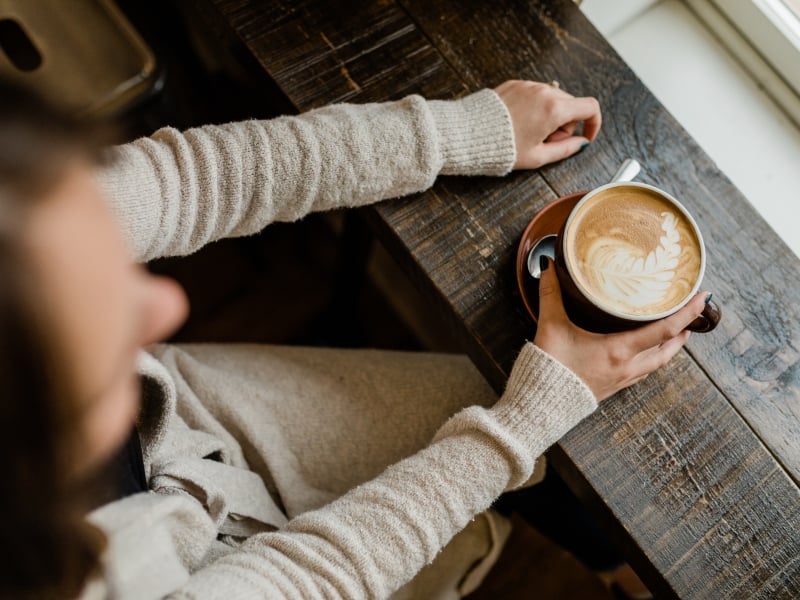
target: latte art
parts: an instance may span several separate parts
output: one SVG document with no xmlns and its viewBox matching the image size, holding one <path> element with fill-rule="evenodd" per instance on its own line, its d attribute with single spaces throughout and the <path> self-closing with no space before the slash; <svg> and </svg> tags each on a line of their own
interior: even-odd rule
<svg viewBox="0 0 800 600">
<path fill-rule="evenodd" d="M 567 234 L 567 262 L 574 279 L 599 306 L 625 315 L 638 316 L 654 315 L 667 311 L 680 304 L 692 292 L 700 272 L 701 264 L 700 243 L 689 220 L 680 211 L 659 195 L 646 189 L 624 186 L 599 193 L 580 208 L 572 219 Z"/>
<path fill-rule="evenodd" d="M 607 240 L 599 239 L 588 245 L 584 259 L 584 269 L 593 270 L 593 279 L 608 297 L 614 297 L 631 307 L 644 308 L 663 302 L 675 277 L 675 271 L 681 251 L 680 238 L 677 228 L 677 220 L 674 215 L 664 212 L 662 226 L 665 235 L 661 237 L 659 246 L 642 258 L 640 249 L 622 240 L 615 244 L 608 244 Z"/>
</svg>

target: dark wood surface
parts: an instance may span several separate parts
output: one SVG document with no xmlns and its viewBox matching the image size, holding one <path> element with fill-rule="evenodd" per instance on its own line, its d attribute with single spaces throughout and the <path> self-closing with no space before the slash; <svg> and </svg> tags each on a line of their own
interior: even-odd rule
<svg viewBox="0 0 800 600">
<path fill-rule="evenodd" d="M 712 334 L 693 335 L 686 349 L 661 371 L 609 401 L 565 437 L 548 455 L 564 477 L 597 513 L 654 591 L 668 598 L 800 598 L 800 266 L 800 262 L 569 0 L 549 2 L 417 0 L 258 2 L 254 0 L 213 0 L 219 15 L 299 111 L 341 101 L 357 102 L 391 100 L 416 92 L 431 98 L 451 98 L 513 78 L 559 81 L 570 93 L 599 97 L 605 119 L 600 137 L 578 156 L 535 172 L 517 173 L 505 178 L 441 178 L 430 192 L 385 203 L 364 211 L 383 241 L 449 326 L 480 370 L 498 391 L 502 390 L 517 350 L 534 332 L 515 289 L 513 259 L 521 232 L 535 212 L 557 196 L 605 183 L 625 157 L 636 157 L 644 167 L 639 179 L 675 193 L 696 217 L 710 250 L 704 288 L 711 289 L 724 308 L 723 322 Z"/>
</svg>

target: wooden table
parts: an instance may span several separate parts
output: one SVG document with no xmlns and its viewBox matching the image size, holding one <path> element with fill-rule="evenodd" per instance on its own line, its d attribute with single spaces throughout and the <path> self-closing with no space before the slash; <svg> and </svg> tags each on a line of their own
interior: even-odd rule
<svg viewBox="0 0 800 600">
<path fill-rule="evenodd" d="M 295 2 L 262 2 L 255 0 L 208 0 L 222 29 L 228 29 L 260 64 L 299 112 L 335 102 L 382 101 L 417 92 L 429 98 L 451 98 L 513 78 L 560 82 L 571 94 L 597 96 L 604 111 L 602 135 L 580 154 L 561 163 L 501 179 L 441 177 L 432 190 L 415 197 L 386 202 L 365 211 L 382 240 L 450 326 L 475 364 L 499 393 L 503 388 L 516 353 L 534 329 L 516 291 L 513 264 L 520 233 L 534 213 L 557 196 L 606 183 L 626 156 L 636 157 L 644 167 L 639 179 L 675 193 L 696 217 L 710 248 L 705 283 L 724 307 L 724 318 L 714 333 L 693 336 L 685 349 L 663 370 L 605 403 L 548 452 L 550 460 L 621 545 L 638 571 L 658 596 L 689 598 L 799 598 L 800 590 L 800 261 L 569 0 L 546 2 L 455 0 L 303 0 Z"/>
</svg>

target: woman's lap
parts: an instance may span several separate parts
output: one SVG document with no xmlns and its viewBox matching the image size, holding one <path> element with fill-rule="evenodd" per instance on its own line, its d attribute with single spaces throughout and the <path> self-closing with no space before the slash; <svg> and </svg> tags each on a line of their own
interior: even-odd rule
<svg viewBox="0 0 800 600">
<path fill-rule="evenodd" d="M 277 493 L 289 516 L 323 505 L 361 482 L 374 478 L 386 467 L 427 445 L 438 428 L 463 407 L 476 404 L 487 406 L 497 401 L 494 393 L 465 356 L 426 353 L 234 344 L 202 344 L 172 347 L 167 351 L 181 354 L 167 362 L 176 365 L 203 407 L 230 433 L 229 443 L 238 442 L 250 468 L 261 475 L 271 490 Z"/>
<path fill-rule="evenodd" d="M 360 483 L 374 478 L 387 466 L 425 447 L 439 427 L 452 415 L 469 405 L 491 406 L 498 398 L 465 356 L 410 352 L 232 344 L 198 344 L 164 347 L 160 352 L 170 370 L 191 388 L 193 399 L 179 398 L 179 411 L 192 428 L 198 425 L 185 415 L 198 410 L 188 405 L 198 401 L 214 421 L 217 434 L 223 427 L 233 454 L 243 454 L 250 468 L 261 476 L 289 517 L 324 505 Z M 552 537 L 590 563 L 618 560 L 592 528 L 585 529 L 586 515 L 564 485 L 550 484 L 505 496 L 499 504 L 507 510 L 517 510 Z M 480 547 L 479 556 L 502 543 L 502 538 L 467 548 L 465 558 Z M 564 521 L 575 521 L 578 529 L 563 530 Z M 544 472 L 537 468 L 538 479 Z"/>
</svg>

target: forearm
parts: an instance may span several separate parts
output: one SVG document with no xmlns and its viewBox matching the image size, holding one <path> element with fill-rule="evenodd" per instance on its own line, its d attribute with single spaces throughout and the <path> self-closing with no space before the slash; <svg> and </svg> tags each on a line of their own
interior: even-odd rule
<svg viewBox="0 0 800 600">
<path fill-rule="evenodd" d="M 252 537 L 239 550 L 195 574 L 182 593 L 191 598 L 205 598 L 215 582 L 225 581 L 225 599 L 265 597 L 309 598 L 330 597 L 357 598 L 386 598 L 434 558 L 441 548 L 477 514 L 486 509 L 505 490 L 523 483 L 530 476 L 536 457 L 597 406 L 592 395 L 574 375 L 536 349 L 528 345 L 518 360 L 506 393 L 492 410 L 473 407 L 459 413 L 441 428 L 429 447 L 389 468 L 377 478 L 354 489 L 326 507 L 297 516 L 282 530 Z"/>
<path fill-rule="evenodd" d="M 500 175 L 508 172 L 515 161 L 513 134 L 507 110 L 494 92 L 485 90 L 461 100 L 442 102 L 411 96 L 396 102 L 359 105 L 334 105 L 298 116 L 198 128 L 181 133 L 173 129 L 161 129 L 152 136 L 116 148 L 110 165 L 99 173 L 99 181 L 123 227 L 137 259 L 146 260 L 161 256 L 189 254 L 217 238 L 254 234 L 272 221 L 294 221 L 313 211 L 362 205 L 423 190 L 431 185 L 439 173 Z"/>
</svg>

